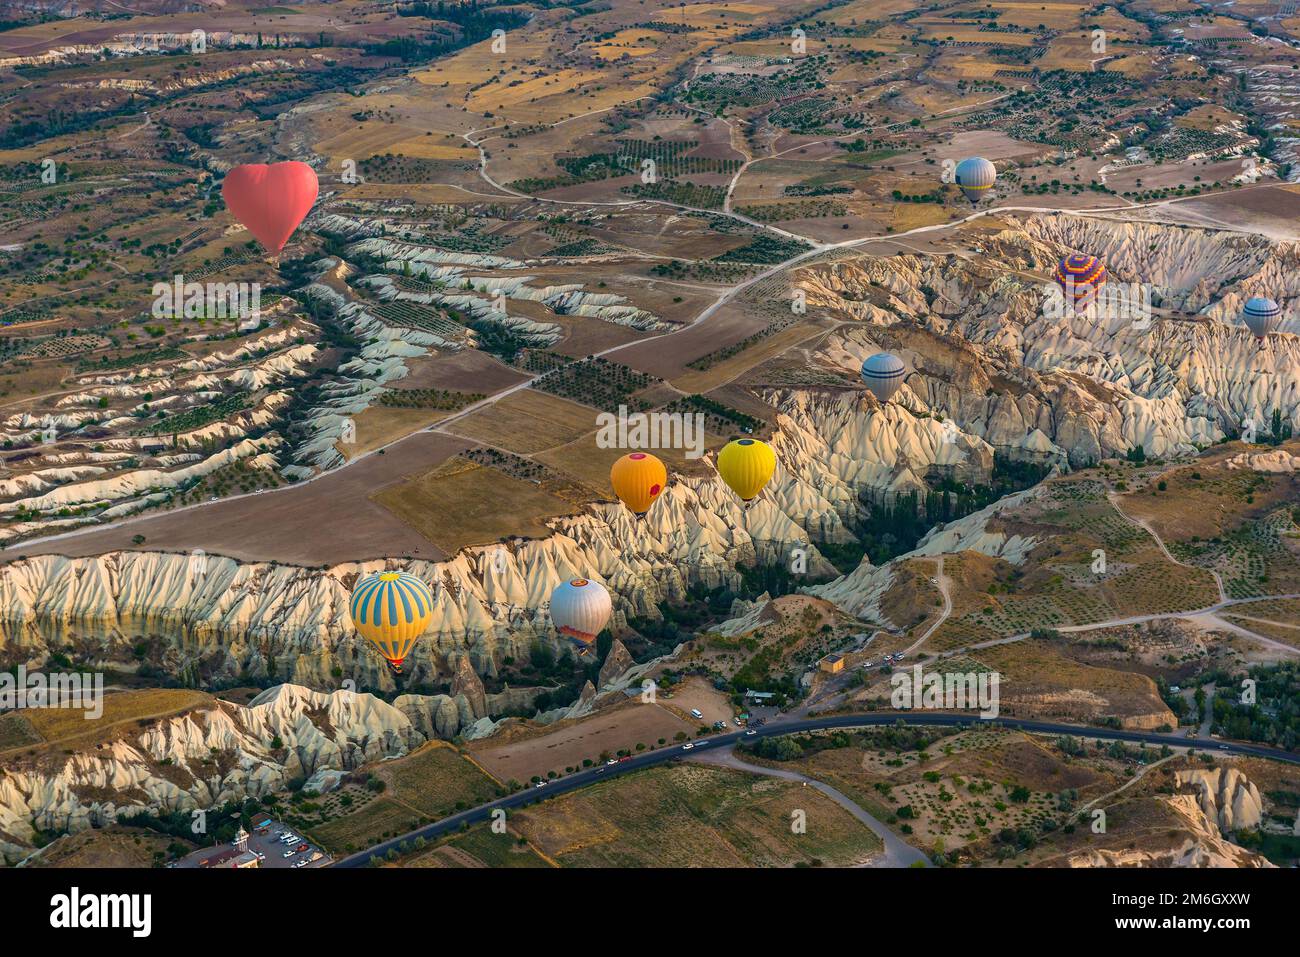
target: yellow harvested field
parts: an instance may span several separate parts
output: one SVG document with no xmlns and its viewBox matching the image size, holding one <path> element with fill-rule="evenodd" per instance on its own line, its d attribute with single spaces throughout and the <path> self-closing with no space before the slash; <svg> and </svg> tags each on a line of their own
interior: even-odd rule
<svg viewBox="0 0 1300 957">
<path fill-rule="evenodd" d="M 910 11 L 918 7 L 914 0 L 855 0 L 850 3 L 819 14 L 819 18 L 838 24 L 851 24 L 857 22 L 888 19 L 896 15 Z"/>
<path fill-rule="evenodd" d="M 744 16 L 748 18 L 772 12 L 778 8 L 776 4 L 736 3 L 725 2 L 721 3 L 703 3 L 661 8 L 655 11 L 651 19 L 672 22 L 685 22 L 693 25 L 702 22 L 716 22 L 724 12 L 730 17 Z"/>
<path fill-rule="evenodd" d="M 335 447 L 346 460 L 381 447 L 446 417 L 449 413 L 443 410 L 394 408 L 377 404 L 367 408 L 354 417 L 355 441 L 349 444 L 337 443 Z"/>
<path fill-rule="evenodd" d="M 993 2 L 991 7 L 1004 13 L 997 21 L 1001 26 L 1013 25 L 1035 30 L 1040 24 L 1052 29 L 1065 29 L 1078 25 L 1085 10 L 1090 9 L 1088 4 L 1059 3 Z"/>
<path fill-rule="evenodd" d="M 489 544 L 513 534 L 540 538 L 551 533 L 543 520 L 575 511 L 573 505 L 542 490 L 530 482 L 513 478 L 499 471 L 460 459 L 453 459 L 442 466 L 414 479 L 381 490 L 371 498 L 449 554 L 471 545 Z"/>
<path fill-rule="evenodd" d="M 954 25 L 950 23 L 924 25 L 923 32 L 928 38 L 947 39 L 957 42 L 979 43 L 1002 47 L 1013 46 L 1033 46 L 1038 38 L 1029 34 L 983 32 L 975 25 Z"/>
<path fill-rule="evenodd" d="M 935 225 L 945 222 L 952 218 L 949 210 L 945 207 L 933 204 L 903 204 L 892 206 L 890 223 L 895 232 L 902 232 L 922 226 Z"/>
<path fill-rule="evenodd" d="M 515 812 L 515 828 L 545 855 L 568 867 L 770 867 L 819 861 L 835 867 L 865 863 L 880 851 L 879 839 L 839 805 L 812 788 L 736 771 L 693 764 L 660 767 L 615 779 Z M 806 833 L 793 834 L 789 823 L 796 809 L 808 815 Z"/>
<path fill-rule="evenodd" d="M 474 92 L 470 97 L 469 105 L 472 110 L 487 111 L 532 102 L 540 99 L 574 91 L 586 85 L 596 86 L 606 82 L 606 78 L 599 72 L 574 69 L 563 69 L 555 72 L 529 78 L 515 85 L 492 84 Z"/>
<path fill-rule="evenodd" d="M 1093 52 L 1091 40 L 1076 36 L 1062 37 L 1052 39 L 1046 54 L 1036 62 L 1042 70 L 1057 69 L 1078 72 L 1090 72 L 1092 68 L 1092 61 L 1103 57 Z"/>
<path fill-rule="evenodd" d="M 492 53 L 492 40 L 487 40 L 465 48 L 449 58 L 436 61 L 428 68 L 414 72 L 410 75 L 420 83 L 440 86 L 449 82 L 452 86 L 478 84 L 503 69 L 514 71 L 517 64 L 545 57 L 552 52 L 555 35 L 549 31 L 541 31 L 528 36 L 510 36 L 507 54 Z"/>
<path fill-rule="evenodd" d="M 477 149 L 466 145 L 450 145 L 440 136 L 436 134 L 433 136 L 421 135 L 397 142 L 388 150 L 395 154 L 422 159 L 434 159 L 465 162 L 477 162 L 479 155 Z"/>
<path fill-rule="evenodd" d="M 1101 68 L 1110 71 L 1118 72 L 1131 77 L 1143 77 L 1155 74 L 1149 57 L 1145 56 L 1128 56 L 1117 60 L 1106 62 Z"/>
<path fill-rule="evenodd" d="M 138 691 L 122 691 L 103 695 L 103 713 L 99 718 L 87 720 L 87 711 L 80 708 L 35 708 L 26 710 L 24 714 L 33 730 L 41 737 L 46 745 L 66 742 L 86 736 L 99 736 L 124 723 L 167 716 L 211 703 L 211 697 L 201 692 L 183 689 L 151 689 Z"/>
<path fill-rule="evenodd" d="M 596 409 L 533 389 L 524 389 L 467 416 L 448 427 L 455 434 L 512 450 L 527 455 L 560 446 L 596 429 Z"/>
<path fill-rule="evenodd" d="M 360 160 L 381 153 L 400 151 L 394 149 L 394 144 L 422 137 L 422 132 L 413 126 L 375 121 L 361 124 L 354 129 L 317 143 L 316 150 L 336 160 L 349 159 Z"/>
<path fill-rule="evenodd" d="M 656 31 L 639 28 L 621 31 L 613 37 L 595 44 L 584 44 L 582 49 L 602 59 L 613 60 L 625 55 L 636 57 L 642 56 L 655 52 L 657 45 L 662 39 L 662 35 Z"/>
</svg>

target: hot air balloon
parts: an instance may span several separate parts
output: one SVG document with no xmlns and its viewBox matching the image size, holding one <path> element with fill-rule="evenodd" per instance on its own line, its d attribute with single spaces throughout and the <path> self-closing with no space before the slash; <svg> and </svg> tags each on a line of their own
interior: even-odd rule
<svg viewBox="0 0 1300 957">
<path fill-rule="evenodd" d="M 425 630 L 432 617 L 433 598 L 429 587 L 417 577 L 404 572 L 382 572 L 367 576 L 354 587 L 350 603 L 350 613 L 355 629 L 375 646 L 388 661 L 395 673 L 401 674 L 401 665 L 415 642 Z"/>
<path fill-rule="evenodd" d="M 1079 254 L 1072 254 L 1062 259 L 1053 276 L 1065 295 L 1066 300 L 1076 307 L 1087 307 L 1107 280 L 1107 272 L 1103 263 L 1094 256 Z"/>
<path fill-rule="evenodd" d="M 594 644 L 598 635 L 608 622 L 612 611 L 611 599 L 607 590 L 599 583 L 589 579 L 577 578 L 562 583 L 553 590 L 550 601 L 550 616 L 558 631 L 572 639 L 578 647 L 580 654 L 586 654 Z"/>
<path fill-rule="evenodd" d="M 862 366 L 861 373 L 863 381 L 881 403 L 888 402 L 903 384 L 905 373 L 905 364 L 898 357 L 888 353 L 878 353 L 865 360 Z"/>
<path fill-rule="evenodd" d="M 769 445 L 759 440 L 751 438 L 741 438 L 730 442 L 720 451 L 717 461 L 717 469 L 724 482 L 746 503 L 751 502 L 762 490 L 772 477 L 776 462 L 775 454 Z"/>
<path fill-rule="evenodd" d="M 1271 332 L 1275 331 L 1279 322 L 1281 314 L 1281 308 L 1274 300 L 1264 297 L 1253 297 L 1246 302 L 1242 312 L 1242 320 L 1254 336 L 1262 340 Z"/>
<path fill-rule="evenodd" d="M 316 172 L 304 162 L 290 161 L 270 165 L 252 164 L 236 166 L 227 173 L 222 186 L 222 195 L 231 212 L 262 244 L 272 254 L 278 256 L 292 234 L 311 209 L 317 198 L 319 187 Z"/>
<path fill-rule="evenodd" d="M 955 181 L 969 200 L 974 204 L 991 190 L 996 180 L 996 169 L 990 161 L 981 157 L 972 157 L 963 160 L 956 166 Z"/>
<path fill-rule="evenodd" d="M 633 452 L 619 458 L 611 468 L 611 483 L 616 494 L 623 503 L 638 516 L 644 515 L 667 484 L 667 471 L 662 461 L 652 454 L 641 452 Z"/>
</svg>

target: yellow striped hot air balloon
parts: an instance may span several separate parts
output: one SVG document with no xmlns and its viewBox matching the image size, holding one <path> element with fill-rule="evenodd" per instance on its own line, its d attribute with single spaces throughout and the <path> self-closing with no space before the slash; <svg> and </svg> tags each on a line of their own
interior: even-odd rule
<svg viewBox="0 0 1300 957">
<path fill-rule="evenodd" d="M 717 469 L 724 482 L 747 503 L 756 497 L 770 480 L 774 472 L 776 461 L 775 454 L 769 445 L 759 440 L 751 438 L 741 438 L 729 442 L 718 454 Z"/>
<path fill-rule="evenodd" d="M 667 484 L 667 471 L 662 461 L 652 454 L 641 452 L 633 452 L 623 456 L 615 462 L 611 470 L 611 483 L 616 494 L 623 503 L 639 517 L 645 514 Z"/>
<path fill-rule="evenodd" d="M 355 630 L 373 644 L 388 661 L 395 673 L 401 674 L 401 666 L 415 642 L 424 632 L 432 617 L 433 598 L 429 587 L 417 577 L 404 572 L 379 572 L 366 577 L 354 587 L 350 602 L 350 613 Z"/>
</svg>

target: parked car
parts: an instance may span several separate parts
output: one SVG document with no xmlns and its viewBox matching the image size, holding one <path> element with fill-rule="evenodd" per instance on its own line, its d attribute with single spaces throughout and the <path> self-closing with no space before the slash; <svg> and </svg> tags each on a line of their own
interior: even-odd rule
<svg viewBox="0 0 1300 957">
<path fill-rule="evenodd" d="M 702 719 L 703 715 L 701 711 L 697 709 L 692 709 L 690 713 L 692 717 L 698 719 Z"/>
</svg>

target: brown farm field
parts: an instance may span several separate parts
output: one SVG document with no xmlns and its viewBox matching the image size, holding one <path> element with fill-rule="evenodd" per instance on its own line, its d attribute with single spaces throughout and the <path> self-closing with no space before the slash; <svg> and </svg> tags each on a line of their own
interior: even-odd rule
<svg viewBox="0 0 1300 957">
<path fill-rule="evenodd" d="M 576 402 L 533 389 L 529 387 L 456 421 L 449 428 L 457 434 L 473 440 L 508 449 L 526 455 L 538 453 L 570 442 L 596 428 L 596 410 Z"/>
<path fill-rule="evenodd" d="M 40 739 L 40 748 L 65 747 L 73 743 L 83 747 L 90 742 L 99 741 L 128 730 L 133 723 L 141 725 L 156 718 L 167 717 L 211 705 L 213 699 L 204 692 L 183 689 L 146 689 L 142 690 L 106 692 L 103 697 L 103 714 L 97 718 L 90 718 L 83 708 L 30 708 L 22 715 Z M 11 750 L 22 750 L 20 746 Z"/>
<path fill-rule="evenodd" d="M 635 697 L 603 708 L 588 717 L 563 721 L 539 730 L 516 728 L 506 740 L 487 739 L 470 744 L 469 753 L 497 779 L 527 782 L 535 776 L 546 777 L 549 772 L 562 773 L 565 768 L 581 766 L 584 760 L 596 761 L 623 752 L 633 753 L 639 744 L 647 747 L 675 747 L 678 733 L 693 737 L 699 725 L 660 705 L 644 704 Z M 663 738 L 665 745 L 657 744 Z"/>
<path fill-rule="evenodd" d="M 694 764 L 647 769 L 517 812 L 513 826 L 543 853 L 565 867 L 776 867 L 821 862 L 829 866 L 848 866 L 867 862 L 880 851 L 880 839 L 837 804 L 816 790 L 735 771 Z M 792 833 L 791 820 L 796 809 L 806 812 L 806 834 Z"/>
<path fill-rule="evenodd" d="M 550 533 L 544 520 L 573 512 L 573 504 L 541 490 L 530 482 L 508 476 L 500 471 L 458 458 L 414 478 L 384 489 L 373 496 L 373 501 L 447 554 L 453 554 L 462 547 L 492 543 L 510 535 L 542 537 Z"/>
<path fill-rule="evenodd" d="M 373 765 L 372 778 L 384 784 L 380 797 L 371 799 L 369 790 L 360 791 L 367 799 L 359 802 L 359 808 L 346 813 L 336 813 L 346 809 L 331 803 L 329 820 L 309 826 L 310 836 L 335 853 L 348 852 L 368 846 L 387 836 L 406 832 L 418 824 L 450 815 L 457 810 L 478 805 L 502 795 L 501 787 L 473 761 L 466 758 L 445 742 L 433 741 L 403 757 Z"/>
</svg>

